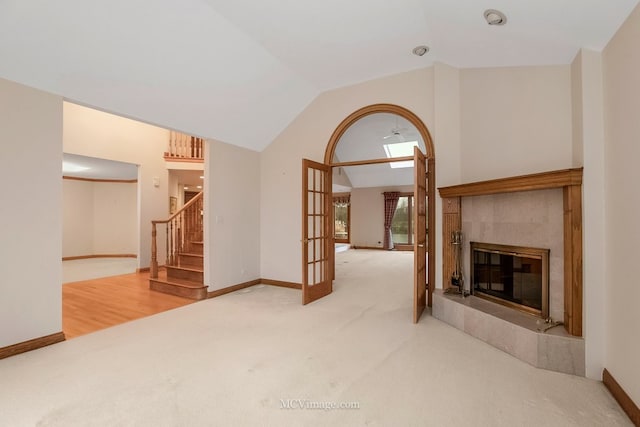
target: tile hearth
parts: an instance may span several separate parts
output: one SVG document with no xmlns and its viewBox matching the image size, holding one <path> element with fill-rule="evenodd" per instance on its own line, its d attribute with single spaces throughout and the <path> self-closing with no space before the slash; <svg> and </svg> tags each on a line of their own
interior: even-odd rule
<svg viewBox="0 0 640 427">
<path fill-rule="evenodd" d="M 439 288 L 433 295 L 433 316 L 511 355 L 536 367 L 581 376 L 585 376 L 585 353 L 584 338 L 570 336 L 561 325 L 542 332 L 538 332 L 540 318 L 473 296 L 463 298 L 459 295 L 445 293 Z"/>
</svg>

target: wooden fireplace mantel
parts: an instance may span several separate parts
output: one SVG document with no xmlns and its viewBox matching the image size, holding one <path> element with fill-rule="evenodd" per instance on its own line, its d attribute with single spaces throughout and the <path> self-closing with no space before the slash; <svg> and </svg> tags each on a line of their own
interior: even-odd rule
<svg viewBox="0 0 640 427">
<path fill-rule="evenodd" d="M 575 336 L 582 336 L 582 301 L 583 297 L 582 248 L 582 184 L 583 168 L 576 168 L 511 177 L 438 188 L 443 204 L 443 288 L 450 287 L 449 278 L 455 269 L 455 262 L 452 245 L 448 245 L 452 231 L 460 230 L 462 221 L 461 202 L 462 197 L 559 188 L 563 188 L 564 222 L 564 323 L 566 331 Z"/>
<path fill-rule="evenodd" d="M 582 180 L 583 168 L 575 168 L 527 175 L 483 181 L 439 188 L 440 197 L 446 198 L 484 195 L 524 191 L 558 188 L 582 184 Z"/>
</svg>

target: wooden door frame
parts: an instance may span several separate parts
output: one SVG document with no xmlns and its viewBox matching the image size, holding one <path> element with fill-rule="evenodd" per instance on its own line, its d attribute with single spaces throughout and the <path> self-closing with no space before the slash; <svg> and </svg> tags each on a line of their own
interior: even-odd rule
<svg viewBox="0 0 640 427">
<path fill-rule="evenodd" d="M 363 107 L 350 114 L 340 123 L 333 133 L 327 145 L 325 152 L 324 163 L 332 168 L 347 165 L 346 163 L 337 163 L 333 161 L 336 149 L 339 141 L 349 127 L 362 118 L 377 113 L 386 113 L 399 115 L 410 122 L 419 132 L 425 145 L 428 178 L 427 187 L 428 211 L 428 234 L 427 238 L 428 252 L 428 306 L 432 306 L 432 294 L 435 288 L 435 281 L 436 273 L 435 262 L 436 256 L 435 251 L 436 247 L 435 238 L 436 234 L 435 215 L 436 194 L 435 189 L 435 156 L 433 140 L 427 127 L 417 115 L 404 107 L 392 104 L 381 103 Z M 368 159 L 351 163 L 361 165 L 390 162 L 410 159 Z M 334 243 L 333 224 L 333 212 L 331 212 L 331 242 Z M 335 267 L 335 251 L 331 251 L 331 264 Z M 332 271 L 333 276 L 335 280 L 335 271 Z"/>
<path fill-rule="evenodd" d="M 396 114 L 404 118 L 414 125 L 419 132 L 425 144 L 425 157 L 428 159 L 435 159 L 435 155 L 434 151 L 432 138 L 426 126 L 419 117 L 409 110 L 403 107 L 392 104 L 374 104 L 362 108 L 352 113 L 340 123 L 333 133 L 329 141 L 325 152 L 324 163 L 332 166 L 334 165 L 333 158 L 339 141 L 348 128 L 360 119 L 369 115 L 379 113 L 385 113 Z"/>
</svg>

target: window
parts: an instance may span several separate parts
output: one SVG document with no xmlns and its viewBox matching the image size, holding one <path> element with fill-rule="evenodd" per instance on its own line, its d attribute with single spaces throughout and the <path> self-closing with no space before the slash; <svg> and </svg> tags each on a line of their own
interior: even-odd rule
<svg viewBox="0 0 640 427">
<path fill-rule="evenodd" d="M 413 195 L 404 195 L 399 198 L 392 222 L 391 228 L 394 244 L 405 245 L 413 245 L 413 231 L 414 227 L 413 220 Z"/>
<path fill-rule="evenodd" d="M 409 141 L 407 142 L 384 144 L 383 146 L 385 151 L 386 157 L 390 159 L 399 157 L 414 156 L 414 147 L 419 147 L 418 141 Z M 404 161 L 394 162 L 389 163 L 390 168 L 408 168 L 414 166 L 413 159 L 408 161 Z"/>
<path fill-rule="evenodd" d="M 337 243 L 349 243 L 350 241 L 349 231 L 350 225 L 350 195 L 342 196 L 334 196 L 333 200 L 334 210 L 334 238 Z"/>
</svg>

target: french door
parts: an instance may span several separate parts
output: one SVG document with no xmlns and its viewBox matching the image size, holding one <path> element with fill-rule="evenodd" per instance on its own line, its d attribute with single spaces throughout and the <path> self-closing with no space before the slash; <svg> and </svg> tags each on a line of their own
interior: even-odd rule
<svg viewBox="0 0 640 427">
<path fill-rule="evenodd" d="M 331 166 L 303 158 L 302 167 L 302 301 L 306 305 L 331 293 L 334 275 L 334 254 L 332 216 L 332 197 Z M 429 251 L 435 250 L 435 203 L 428 203 L 435 193 L 435 163 L 433 159 L 426 159 L 425 155 L 416 147 L 414 151 L 414 197 L 413 216 L 415 221 L 414 242 L 414 293 L 413 322 L 417 323 L 427 305 L 431 307 L 433 290 L 435 282 L 435 256 L 428 256 Z"/>
<path fill-rule="evenodd" d="M 413 208 L 414 212 L 415 229 L 414 250 L 414 296 L 413 319 L 414 323 L 418 322 L 427 304 L 427 274 L 428 270 L 427 265 L 427 251 L 434 248 L 428 248 L 427 237 L 427 182 L 426 159 L 424 155 L 418 147 L 414 147 L 414 204 Z"/>
<path fill-rule="evenodd" d="M 302 304 L 307 304 L 332 293 L 333 267 L 333 227 L 331 227 L 332 192 L 331 169 L 329 165 L 319 163 L 303 158 L 302 169 L 302 259 Z"/>
</svg>

